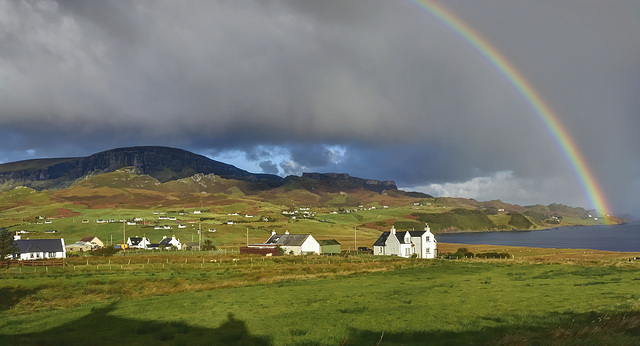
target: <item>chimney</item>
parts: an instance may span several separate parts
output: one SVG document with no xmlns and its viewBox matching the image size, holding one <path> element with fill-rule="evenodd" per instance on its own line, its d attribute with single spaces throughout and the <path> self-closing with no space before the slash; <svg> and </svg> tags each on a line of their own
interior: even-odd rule
<svg viewBox="0 0 640 346">
<path fill-rule="evenodd" d="M 391 234 L 395 235 L 396 233 L 395 225 L 393 225 L 390 231 L 391 233 Z"/>
<path fill-rule="evenodd" d="M 274 230 L 272 230 L 271 234 L 274 235 L 276 235 L 276 231 Z"/>
<path fill-rule="evenodd" d="M 288 229 L 287 231 L 286 229 L 285 234 L 288 235 L 289 233 Z"/>
</svg>

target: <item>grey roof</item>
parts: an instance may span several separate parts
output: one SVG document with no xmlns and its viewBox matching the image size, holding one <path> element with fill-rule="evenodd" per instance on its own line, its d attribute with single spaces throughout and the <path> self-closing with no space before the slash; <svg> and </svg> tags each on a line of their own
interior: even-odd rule
<svg viewBox="0 0 640 346">
<path fill-rule="evenodd" d="M 321 247 L 322 246 L 337 245 L 341 245 L 337 240 L 333 239 L 330 239 L 326 240 L 317 240 Z"/>
<path fill-rule="evenodd" d="M 411 231 L 409 232 L 411 237 L 420 237 L 425 233 L 427 232 L 423 230 L 424 231 Z"/>
<path fill-rule="evenodd" d="M 304 234 L 275 234 L 270 237 L 264 244 L 269 244 L 285 246 L 301 246 L 304 242 L 310 235 Z"/>
<path fill-rule="evenodd" d="M 157 244 L 160 245 L 166 245 L 164 246 L 169 247 L 173 244 L 170 244 L 170 241 L 173 239 L 166 237 L 168 238 L 164 238 Z"/>
<path fill-rule="evenodd" d="M 390 232 L 386 231 L 388 232 L 383 232 L 373 245 L 375 246 L 385 246 L 387 240 L 390 234 Z"/>
<path fill-rule="evenodd" d="M 404 241 L 406 234 L 409 233 L 410 237 L 419 237 L 426 231 L 404 231 L 402 232 L 396 232 L 396 234 L 395 235 L 400 244 L 409 244 L 412 242 L 410 241 L 407 243 Z M 388 232 L 383 232 L 373 245 L 375 246 L 385 246 L 387 240 L 390 235 L 390 232 L 386 231 Z"/>
<path fill-rule="evenodd" d="M 404 240 L 405 238 L 407 233 L 409 233 L 410 237 L 412 237 L 411 236 L 410 232 L 405 231 L 403 232 L 397 232 L 396 235 L 397 238 L 401 245 L 402 244 L 410 244 L 411 242 L 412 241 L 406 242 Z"/>
<path fill-rule="evenodd" d="M 17 240 L 14 242 L 18 249 L 20 253 L 45 252 L 64 252 L 65 250 L 61 239 L 29 239 L 27 240 Z"/>
</svg>

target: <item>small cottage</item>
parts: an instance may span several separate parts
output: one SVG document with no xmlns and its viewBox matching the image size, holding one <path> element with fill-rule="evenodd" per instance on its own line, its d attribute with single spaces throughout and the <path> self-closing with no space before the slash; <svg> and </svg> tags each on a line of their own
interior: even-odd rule
<svg viewBox="0 0 640 346">
<path fill-rule="evenodd" d="M 84 237 L 79 241 L 85 243 L 89 243 L 91 244 L 93 249 L 101 248 L 104 247 L 104 243 L 97 237 L 93 236 L 86 236 L 88 237 Z"/>
<path fill-rule="evenodd" d="M 424 231 L 413 231 L 397 232 L 394 226 L 389 232 L 383 232 L 374 244 L 374 255 L 393 255 L 402 257 L 433 258 L 437 257 L 436 240 L 434 236 L 431 232 L 427 224 Z"/>
<path fill-rule="evenodd" d="M 66 251 L 69 252 L 80 252 L 91 251 L 92 249 L 92 245 L 93 244 L 85 242 L 79 241 L 73 244 L 67 245 L 66 246 Z"/>
<path fill-rule="evenodd" d="M 142 249 L 146 249 L 150 242 L 145 236 L 142 237 L 129 237 L 127 241 L 128 248 Z"/>
<path fill-rule="evenodd" d="M 64 239 L 29 239 L 25 240 L 17 239 L 14 243 L 18 249 L 18 253 L 14 254 L 12 257 L 17 260 L 33 260 L 59 258 L 66 258 L 66 249 Z"/>
<path fill-rule="evenodd" d="M 159 242 L 158 247 L 162 248 L 163 247 L 167 249 L 172 248 L 170 247 L 175 246 L 178 250 L 182 250 L 182 245 L 179 239 L 178 239 L 174 236 L 171 237 L 173 238 L 169 238 L 163 235 L 163 239 Z"/>
<path fill-rule="evenodd" d="M 265 245 L 277 245 L 283 250 L 284 254 L 291 254 L 295 255 L 308 254 L 320 254 L 320 245 L 310 234 L 291 234 L 287 231 L 283 234 L 277 234 L 274 230 L 271 237 L 265 242 Z"/>
</svg>

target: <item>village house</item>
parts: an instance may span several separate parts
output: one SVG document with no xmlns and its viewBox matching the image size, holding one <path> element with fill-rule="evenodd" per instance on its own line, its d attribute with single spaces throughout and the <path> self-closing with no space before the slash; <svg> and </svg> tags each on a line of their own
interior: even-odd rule
<svg viewBox="0 0 640 346">
<path fill-rule="evenodd" d="M 92 249 L 92 245 L 93 244 L 85 242 L 79 241 L 73 244 L 67 245 L 66 246 L 66 251 L 69 252 L 78 252 L 91 251 Z"/>
<path fill-rule="evenodd" d="M 170 247 L 175 246 L 178 250 L 182 250 L 182 245 L 179 239 L 176 239 L 175 235 L 170 238 L 163 236 L 163 239 L 159 242 L 158 247 L 162 248 L 163 247 L 167 249 L 172 248 Z"/>
<path fill-rule="evenodd" d="M 274 230 L 271 236 L 265 243 L 265 245 L 274 245 L 278 246 L 283 250 L 284 254 L 291 254 L 295 255 L 308 254 L 320 254 L 320 245 L 310 234 L 291 234 L 287 231 L 283 234 L 277 234 Z"/>
<path fill-rule="evenodd" d="M 34 260 L 58 258 L 66 258 L 66 249 L 64 239 L 30 239 L 24 240 L 17 238 L 14 243 L 18 249 L 18 253 L 13 254 L 12 259 L 21 260 Z"/>
<path fill-rule="evenodd" d="M 383 232 L 374 244 L 374 255 L 393 255 L 408 258 L 414 256 L 418 258 L 435 258 L 437 255 L 436 240 L 427 224 L 424 231 L 413 231 L 397 232 L 394 225 L 389 232 Z"/>
<path fill-rule="evenodd" d="M 89 236 L 87 237 L 83 237 L 80 241 L 80 242 L 89 243 L 92 245 L 92 249 L 95 249 L 104 247 L 104 243 L 97 237 L 93 236 Z"/>
<path fill-rule="evenodd" d="M 150 243 L 150 241 L 144 236 L 142 237 L 129 237 L 127 241 L 127 244 L 128 248 L 147 249 L 147 247 Z"/>
</svg>

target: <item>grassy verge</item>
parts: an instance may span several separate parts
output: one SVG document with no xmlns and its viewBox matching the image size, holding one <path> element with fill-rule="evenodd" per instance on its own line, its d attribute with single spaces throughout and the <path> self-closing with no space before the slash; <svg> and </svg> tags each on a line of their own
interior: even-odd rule
<svg viewBox="0 0 640 346">
<path fill-rule="evenodd" d="M 553 249 L 533 250 L 537 253 L 508 260 L 431 261 L 368 257 L 333 258 L 307 257 L 271 259 L 193 256 L 120 257 L 109 259 L 91 259 L 88 265 L 80 259 L 65 268 L 38 269 L 29 272 L 11 268 L 0 273 L 0 344 L 134 344 L 149 343 L 182 345 L 213 344 L 334 345 L 341 343 L 371 345 L 381 341 L 379 345 L 428 344 L 638 344 L 640 340 L 640 302 L 636 284 L 640 281 L 638 263 L 626 261 L 621 255 L 600 254 L 596 261 L 566 265 L 554 263 L 559 256 L 578 256 L 578 251 L 556 254 Z"/>
</svg>

